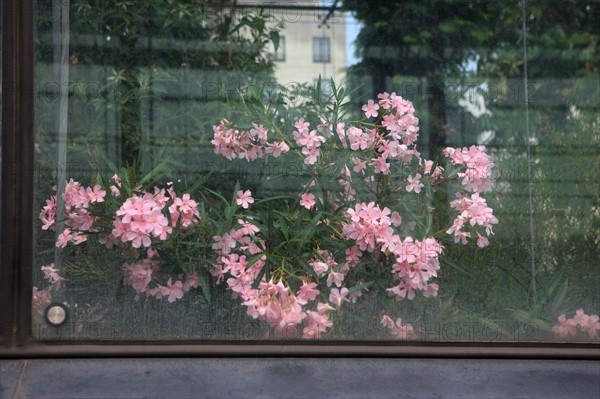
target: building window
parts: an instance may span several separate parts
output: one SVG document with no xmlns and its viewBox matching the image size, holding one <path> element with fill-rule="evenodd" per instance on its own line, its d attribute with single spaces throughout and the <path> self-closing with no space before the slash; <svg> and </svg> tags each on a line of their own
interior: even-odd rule
<svg viewBox="0 0 600 399">
<path fill-rule="evenodd" d="M 313 62 L 318 63 L 330 63 L 330 37 L 313 37 Z"/>
</svg>

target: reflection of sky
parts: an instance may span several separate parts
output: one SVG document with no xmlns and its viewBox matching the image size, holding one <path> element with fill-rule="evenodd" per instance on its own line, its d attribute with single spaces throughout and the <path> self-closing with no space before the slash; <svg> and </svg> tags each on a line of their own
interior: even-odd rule
<svg viewBox="0 0 600 399">
<path fill-rule="evenodd" d="M 350 13 L 346 13 L 344 20 L 346 25 L 346 48 L 347 60 L 346 65 L 349 66 L 356 64 L 359 60 L 355 55 L 355 47 L 354 43 L 357 37 L 361 27 L 361 25 Z M 332 0 L 319 0 L 319 5 L 327 7 L 332 5 Z"/>
<path fill-rule="evenodd" d="M 361 27 L 361 24 L 349 13 L 347 13 L 346 18 L 346 39 L 347 67 L 356 64 L 359 60 L 355 54 L 355 47 L 354 43 L 357 37 Z"/>
</svg>

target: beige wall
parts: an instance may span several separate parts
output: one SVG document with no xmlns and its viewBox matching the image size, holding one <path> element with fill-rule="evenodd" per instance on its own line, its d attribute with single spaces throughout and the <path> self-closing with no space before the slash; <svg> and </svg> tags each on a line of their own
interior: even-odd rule
<svg viewBox="0 0 600 399">
<path fill-rule="evenodd" d="M 319 1 L 296 0 L 292 1 L 257 0 L 253 1 L 239 1 L 240 4 L 256 4 L 267 5 L 264 10 L 279 20 L 283 21 L 284 25 L 281 35 L 285 37 L 285 62 L 276 61 L 276 77 L 280 84 L 302 83 L 307 82 L 312 84 L 320 75 L 324 79 L 333 78 L 336 83 L 340 83 L 344 79 L 347 61 L 346 50 L 346 29 L 344 15 L 338 12 L 331 16 L 326 25 L 319 26 L 327 12 L 325 11 L 289 9 L 269 9 L 267 4 L 273 4 L 279 6 L 285 5 L 312 6 L 319 6 Z M 313 63 L 313 37 L 329 37 L 331 46 L 330 63 Z"/>
</svg>

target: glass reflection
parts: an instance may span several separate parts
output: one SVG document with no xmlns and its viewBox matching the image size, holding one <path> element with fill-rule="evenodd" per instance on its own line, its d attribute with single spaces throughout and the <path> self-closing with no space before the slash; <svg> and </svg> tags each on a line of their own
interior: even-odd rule
<svg viewBox="0 0 600 399">
<path fill-rule="evenodd" d="M 284 8 L 280 2 L 218 2 L 202 0 L 102 2 L 75 0 L 68 2 L 36 1 L 36 203 L 38 207 L 34 301 L 36 339 L 364 340 L 483 341 L 595 341 L 600 327 L 597 264 L 599 196 L 595 173 L 598 169 L 598 1 L 574 1 L 559 5 L 546 1 L 508 2 L 341 2 L 319 5 L 302 0 Z M 68 304 L 69 322 L 58 329 L 43 322 L 44 311 L 52 301 Z M 354 31 L 359 33 L 351 46 L 346 45 Z"/>
</svg>

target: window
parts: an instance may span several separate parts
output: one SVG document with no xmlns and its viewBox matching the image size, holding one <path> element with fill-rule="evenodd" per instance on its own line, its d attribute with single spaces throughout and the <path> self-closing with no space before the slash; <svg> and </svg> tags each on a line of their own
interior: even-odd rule
<svg viewBox="0 0 600 399">
<path fill-rule="evenodd" d="M 379 7 L 354 1 L 359 49 L 345 48 L 348 21 L 339 16 L 322 21 L 285 18 L 299 13 L 263 13 L 241 3 L 235 10 L 210 2 L 178 12 L 189 2 L 151 0 L 114 5 L 103 2 L 80 3 L 36 1 L 8 2 L 4 7 L 25 5 L 32 26 L 3 24 L 3 38 L 19 36 L 18 46 L 4 46 L 3 80 L 16 86 L 2 90 L 3 119 L 2 196 L 2 261 L 2 326 L 18 327 L 31 341 L 132 341 L 256 342 L 397 343 L 487 343 L 595 344 L 600 329 L 597 257 L 598 227 L 597 146 L 599 90 L 594 41 L 598 9 L 583 3 L 576 9 L 554 2 L 490 3 L 483 8 L 468 0 L 443 2 L 445 12 L 431 13 L 417 1 Z M 299 59 L 275 67 L 267 55 L 276 35 L 281 43 L 275 57 Z M 337 65 L 324 77 L 325 64 Z M 303 42 L 302 54 L 290 45 Z M 19 288 L 22 302 L 13 303 Z"/>
<path fill-rule="evenodd" d="M 318 63 L 330 63 L 330 37 L 313 37 L 313 62 Z"/>
</svg>

